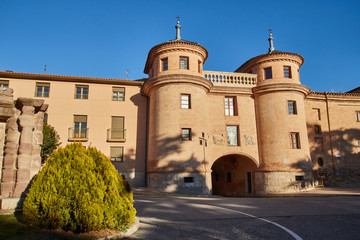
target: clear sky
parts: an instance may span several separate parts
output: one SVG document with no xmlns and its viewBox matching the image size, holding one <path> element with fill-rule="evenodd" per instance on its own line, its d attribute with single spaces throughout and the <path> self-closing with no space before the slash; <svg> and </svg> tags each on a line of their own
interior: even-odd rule
<svg viewBox="0 0 360 240">
<path fill-rule="evenodd" d="M 8 70 L 31 73 L 43 73 L 45 63 L 49 74 L 114 78 L 126 78 L 126 69 L 129 74 L 129 79 L 137 79 L 148 77 L 143 72 L 148 52 L 155 45 L 175 38 L 176 16 L 180 15 L 181 33 L 182 39 L 200 43 L 209 51 L 209 57 L 204 66 L 204 70 L 233 72 L 248 59 L 267 52 L 269 28 L 273 30 L 275 50 L 299 53 L 306 59 L 300 71 L 301 82 L 309 87 L 314 91 L 345 92 L 360 86 L 360 0 L 304 0 L 300 1 L 288 0 L 284 1 L 220 0 L 184 0 L 180 1 L 132 0 L 0 0 L 0 70 Z"/>
</svg>

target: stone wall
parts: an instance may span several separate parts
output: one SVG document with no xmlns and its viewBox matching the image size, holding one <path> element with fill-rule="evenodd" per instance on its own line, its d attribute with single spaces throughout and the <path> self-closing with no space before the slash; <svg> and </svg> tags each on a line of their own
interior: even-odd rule
<svg viewBox="0 0 360 240">
<path fill-rule="evenodd" d="M 41 167 L 41 160 L 40 151 L 43 138 L 42 134 L 44 113 L 48 107 L 42 99 L 20 98 L 14 101 L 11 89 L 8 89 L 0 94 L 0 156 L 1 160 L 0 191 L 1 210 L 15 209 L 19 205 L 19 201 L 26 196 L 26 192 L 29 187 L 31 179 L 38 173 Z"/>
</svg>

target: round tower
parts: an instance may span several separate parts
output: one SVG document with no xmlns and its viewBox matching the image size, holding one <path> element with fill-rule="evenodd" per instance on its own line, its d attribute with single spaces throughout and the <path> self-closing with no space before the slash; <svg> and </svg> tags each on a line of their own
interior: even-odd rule
<svg viewBox="0 0 360 240">
<path fill-rule="evenodd" d="M 143 87 L 143 92 L 149 97 L 149 116 L 148 161 L 147 169 L 149 187 L 155 188 L 169 192 L 183 192 L 208 193 L 208 187 L 206 183 L 206 172 L 203 161 L 203 148 L 198 141 L 207 130 L 206 118 L 208 111 L 203 103 L 212 84 L 203 77 L 203 65 L 208 56 L 207 50 L 198 43 L 182 40 L 180 36 L 180 25 L 178 20 L 176 27 L 176 39 L 154 46 L 149 52 L 144 71 L 149 77 Z"/>
<path fill-rule="evenodd" d="M 236 72 L 252 73 L 257 74 L 257 86 L 253 88 L 253 92 L 255 100 L 256 117 L 258 134 L 260 166 L 255 175 L 257 193 L 261 194 L 283 192 L 289 192 L 293 190 L 292 186 L 305 181 L 311 178 L 311 163 L 305 114 L 304 100 L 305 96 L 309 93 L 310 89 L 300 83 L 299 70 L 304 61 L 303 57 L 299 54 L 277 51 L 274 49 L 272 33 L 270 33 L 269 41 L 270 45 L 269 52 L 265 54 L 255 57 L 249 60 L 236 70 Z"/>
</svg>

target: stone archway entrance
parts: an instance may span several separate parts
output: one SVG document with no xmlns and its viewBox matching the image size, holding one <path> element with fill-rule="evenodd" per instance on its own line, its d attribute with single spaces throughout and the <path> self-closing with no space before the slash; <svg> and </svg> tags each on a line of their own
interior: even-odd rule
<svg viewBox="0 0 360 240">
<path fill-rule="evenodd" d="M 223 156 L 216 160 L 212 166 L 212 189 L 213 195 L 232 196 L 238 196 L 246 194 L 252 194 L 253 192 L 254 181 L 253 180 L 253 172 L 256 170 L 257 166 L 254 161 L 250 158 L 246 156 L 237 154 Z"/>
</svg>

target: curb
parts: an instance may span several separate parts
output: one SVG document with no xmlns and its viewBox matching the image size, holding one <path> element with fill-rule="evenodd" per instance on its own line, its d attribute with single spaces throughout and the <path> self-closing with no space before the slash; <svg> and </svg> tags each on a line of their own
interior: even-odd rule
<svg viewBox="0 0 360 240">
<path fill-rule="evenodd" d="M 138 218 L 136 217 L 134 221 L 127 230 L 126 232 L 120 232 L 117 234 L 100 238 L 97 239 L 99 240 L 104 240 L 117 239 L 131 236 L 133 234 L 140 228 L 140 222 Z"/>
</svg>

